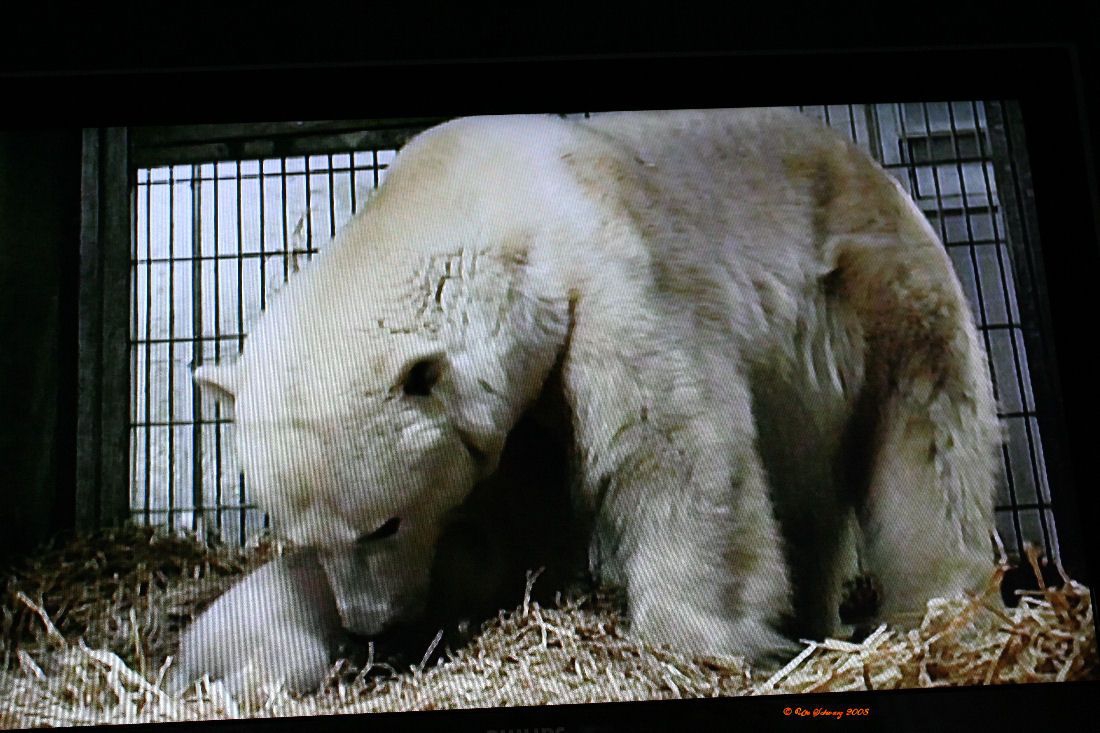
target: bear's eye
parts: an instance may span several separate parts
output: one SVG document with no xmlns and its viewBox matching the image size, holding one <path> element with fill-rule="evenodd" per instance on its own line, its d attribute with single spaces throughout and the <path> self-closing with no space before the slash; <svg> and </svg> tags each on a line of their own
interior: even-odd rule
<svg viewBox="0 0 1100 733">
<path fill-rule="evenodd" d="M 360 544 L 366 544 L 391 537 L 396 534 L 401 522 L 400 518 L 394 517 L 388 520 L 377 529 L 370 533 L 362 535 L 357 541 Z"/>
<path fill-rule="evenodd" d="M 436 359 L 426 359 L 414 363 L 407 372 L 402 382 L 402 390 L 406 395 L 415 396 L 428 396 L 442 374 L 442 364 Z"/>
</svg>

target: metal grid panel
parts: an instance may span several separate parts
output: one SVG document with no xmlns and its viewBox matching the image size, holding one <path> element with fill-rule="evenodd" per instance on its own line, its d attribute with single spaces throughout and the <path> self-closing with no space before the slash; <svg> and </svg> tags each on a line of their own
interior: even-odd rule
<svg viewBox="0 0 1100 733">
<path fill-rule="evenodd" d="M 342 225 L 382 177 L 394 151 L 386 150 L 138 170 L 135 192 L 136 213 L 132 334 L 132 507 L 135 518 L 245 542 L 266 524 L 263 515 L 250 503 L 231 449 L 232 423 L 218 405 L 192 388 L 189 368 L 240 352 L 248 329 L 272 293 Z M 873 155 L 915 199 L 944 242 L 971 306 L 987 351 L 1005 434 L 1003 450 L 1004 479 L 998 487 L 997 528 L 1010 552 L 1030 540 L 1057 554 L 1057 541 L 1004 221 L 997 194 L 984 105 L 976 102 L 798 107 L 804 113 L 822 120 Z"/>
<path fill-rule="evenodd" d="M 138 169 L 134 188 L 133 279 L 131 326 L 131 511 L 136 521 L 194 531 L 243 544 L 266 526 L 266 518 L 250 501 L 233 451 L 233 421 L 214 400 L 193 387 L 191 368 L 239 354 L 251 325 L 266 306 L 268 298 L 329 240 L 380 183 L 396 151 L 368 150 L 350 153 Z"/>
</svg>

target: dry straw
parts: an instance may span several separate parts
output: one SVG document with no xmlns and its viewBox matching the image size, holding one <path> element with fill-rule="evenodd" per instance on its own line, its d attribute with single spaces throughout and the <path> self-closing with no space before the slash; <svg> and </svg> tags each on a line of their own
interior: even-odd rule
<svg viewBox="0 0 1100 733">
<path fill-rule="evenodd" d="M 219 682 L 204 679 L 176 698 L 160 688 L 182 625 L 245 572 L 268 560 L 279 549 L 269 544 L 246 552 L 207 548 L 189 538 L 168 537 L 136 528 L 98 535 L 41 556 L 8 577 L 0 629 L 5 666 L 0 673 L 0 727 L 54 726 L 569 703 L 1079 680 L 1094 677 L 1098 665 L 1095 630 L 1089 589 L 1066 578 L 1060 587 L 1045 587 L 1032 554 L 1041 589 L 1023 594 L 1019 607 L 1003 611 L 987 602 L 998 593 L 1003 570 L 994 571 L 984 596 L 932 600 L 919 627 L 906 631 L 881 626 L 859 643 L 832 640 L 805 643 L 805 650 L 774 675 L 755 674 L 737 658 L 694 656 L 641 642 L 629 634 L 614 597 L 604 593 L 560 600 L 554 608 L 531 601 L 532 575 L 521 606 L 488 622 L 472 642 L 433 666 L 416 665 L 406 671 L 372 675 L 339 661 L 321 692 L 294 697 L 276 682 L 243 699 L 233 699 Z"/>
</svg>

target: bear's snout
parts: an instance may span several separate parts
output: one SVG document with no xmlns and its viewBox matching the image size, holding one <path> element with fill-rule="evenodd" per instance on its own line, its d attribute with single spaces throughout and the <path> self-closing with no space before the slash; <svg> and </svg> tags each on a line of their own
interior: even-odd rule
<svg viewBox="0 0 1100 733">
<path fill-rule="evenodd" d="M 317 554 L 328 581 L 344 628 L 353 633 L 370 636 L 380 633 L 394 624 L 418 616 L 422 609 L 428 587 L 432 547 L 413 532 L 404 531 L 388 541 L 373 540 L 351 546 L 326 548 Z M 385 532 L 395 532 L 400 520 L 394 519 L 385 523 L 375 532 L 368 536 Z"/>
</svg>

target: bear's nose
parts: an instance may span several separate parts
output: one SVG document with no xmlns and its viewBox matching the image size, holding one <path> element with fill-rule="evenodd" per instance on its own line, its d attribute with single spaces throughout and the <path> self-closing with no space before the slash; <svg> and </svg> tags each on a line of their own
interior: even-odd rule
<svg viewBox="0 0 1100 733">
<path fill-rule="evenodd" d="M 385 539 L 392 536 L 397 532 L 401 522 L 400 518 L 396 517 L 392 517 L 375 530 L 369 533 L 360 536 L 357 541 L 358 544 L 363 544 Z"/>
</svg>

